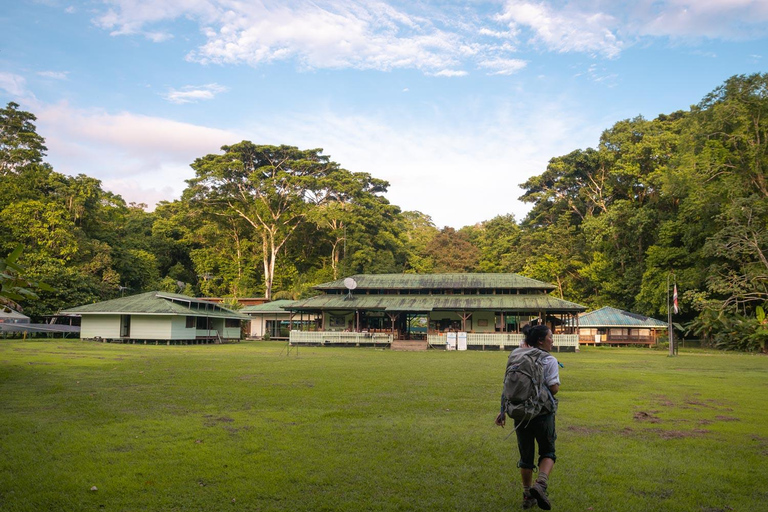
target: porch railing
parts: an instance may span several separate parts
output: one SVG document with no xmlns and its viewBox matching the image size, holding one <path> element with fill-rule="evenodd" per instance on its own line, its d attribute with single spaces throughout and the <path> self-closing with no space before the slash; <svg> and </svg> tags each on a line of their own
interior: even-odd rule
<svg viewBox="0 0 768 512">
<path fill-rule="evenodd" d="M 467 333 L 467 346 L 474 346 L 515 347 L 520 346 L 524 338 L 523 334 L 513 333 Z M 578 334 L 557 334 L 553 336 L 553 347 L 557 348 L 568 347 L 573 347 L 578 350 L 579 344 Z M 428 343 L 433 346 L 447 345 L 447 337 L 445 333 L 428 335 Z"/>
<path fill-rule="evenodd" d="M 388 344 L 392 342 L 393 338 L 392 334 L 380 333 L 349 332 L 333 331 L 299 331 L 295 330 L 290 332 L 289 340 L 291 344 L 311 344 L 315 345 L 342 344 L 358 345 L 363 344 Z M 467 333 L 467 346 L 490 346 L 502 348 L 517 347 L 523 342 L 523 335 L 515 333 Z M 558 334 L 553 336 L 554 341 L 553 346 L 557 348 L 572 347 L 577 350 L 579 346 L 578 335 L 574 334 Z M 445 346 L 447 338 L 444 334 L 431 334 L 427 336 L 427 343 L 432 346 Z"/>
<path fill-rule="evenodd" d="M 290 332 L 289 340 L 292 345 L 297 344 L 312 344 L 316 345 L 337 344 L 387 344 L 392 343 L 392 334 L 376 333 L 351 332 L 333 331 L 297 331 L 295 330 Z"/>
</svg>

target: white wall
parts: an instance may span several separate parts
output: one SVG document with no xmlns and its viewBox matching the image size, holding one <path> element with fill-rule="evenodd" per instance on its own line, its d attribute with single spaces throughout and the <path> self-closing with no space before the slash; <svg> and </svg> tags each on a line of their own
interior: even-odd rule
<svg viewBox="0 0 768 512">
<path fill-rule="evenodd" d="M 120 315 L 104 315 L 82 314 L 81 327 L 81 331 L 80 335 L 82 339 L 92 339 L 98 337 L 106 339 L 120 339 Z"/>
<path fill-rule="evenodd" d="M 263 337 L 266 330 L 266 321 L 288 321 L 290 318 L 290 314 L 286 313 L 261 313 L 259 314 L 252 314 L 248 324 L 248 336 L 259 338 Z M 295 322 L 294 326 L 298 324 L 299 318 L 295 316 L 294 320 Z"/>
<path fill-rule="evenodd" d="M 472 330 L 476 333 L 495 332 L 495 327 L 496 319 L 495 312 L 491 311 L 475 311 L 467 322 L 467 329 Z M 487 325 L 479 325 L 484 322 Z"/>
<path fill-rule="evenodd" d="M 255 337 L 259 338 L 263 337 L 265 325 L 265 319 L 263 315 L 256 316 L 252 316 L 252 317 L 248 324 L 248 332 L 250 337 Z"/>
<path fill-rule="evenodd" d="M 172 329 L 172 322 L 173 316 L 136 315 L 131 315 L 130 336 L 131 339 L 147 340 L 167 340 L 171 339 Z M 174 338 L 178 340 L 184 338 Z"/>
</svg>

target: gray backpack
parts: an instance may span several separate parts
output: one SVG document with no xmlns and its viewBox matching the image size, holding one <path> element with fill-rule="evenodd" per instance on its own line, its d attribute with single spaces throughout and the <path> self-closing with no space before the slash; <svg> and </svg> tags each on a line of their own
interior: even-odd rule
<svg viewBox="0 0 768 512">
<path fill-rule="evenodd" d="M 507 415 L 518 422 L 529 422 L 534 418 L 539 415 L 555 411 L 557 403 L 544 381 L 543 368 L 543 359 L 549 354 L 537 348 L 529 348 L 525 349 L 518 349 L 509 354 L 504 381 L 504 389 L 505 407 Z"/>
</svg>

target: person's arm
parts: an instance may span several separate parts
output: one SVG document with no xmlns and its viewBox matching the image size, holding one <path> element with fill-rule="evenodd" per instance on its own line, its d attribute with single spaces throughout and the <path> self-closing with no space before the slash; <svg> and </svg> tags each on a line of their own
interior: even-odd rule
<svg viewBox="0 0 768 512">
<path fill-rule="evenodd" d="M 506 421 L 505 406 L 505 397 L 502 392 L 501 399 L 501 406 L 500 411 L 495 420 L 495 424 L 498 426 L 504 427 Z"/>
<path fill-rule="evenodd" d="M 553 396 L 559 391 L 560 384 L 558 363 L 554 357 L 550 356 L 545 361 L 544 369 L 546 382 L 550 391 Z"/>
</svg>

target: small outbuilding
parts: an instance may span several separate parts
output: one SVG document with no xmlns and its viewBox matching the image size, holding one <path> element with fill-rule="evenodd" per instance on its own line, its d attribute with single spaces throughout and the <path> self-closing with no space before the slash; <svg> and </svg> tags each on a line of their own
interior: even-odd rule
<svg viewBox="0 0 768 512">
<path fill-rule="evenodd" d="M 302 317 L 294 317 L 289 308 L 298 301 L 292 300 L 276 300 L 271 302 L 244 307 L 240 312 L 250 318 L 249 325 L 247 331 L 247 337 L 254 339 L 278 339 L 287 340 L 291 329 L 307 328 L 311 325 L 317 325 L 317 319 L 306 320 Z"/>
<path fill-rule="evenodd" d="M 81 338 L 113 342 L 140 343 L 154 342 L 177 343 L 218 343 L 239 341 L 241 337 L 241 325 L 248 317 L 217 304 L 189 296 L 159 291 L 154 291 L 71 308 L 61 312 L 65 314 L 76 314 L 81 316 Z"/>
<path fill-rule="evenodd" d="M 667 323 L 653 318 L 611 307 L 604 307 L 597 310 L 579 315 L 578 322 L 579 343 L 585 345 L 591 344 L 598 345 L 651 345 L 656 343 L 658 339 L 666 335 L 668 327 Z"/>
</svg>

